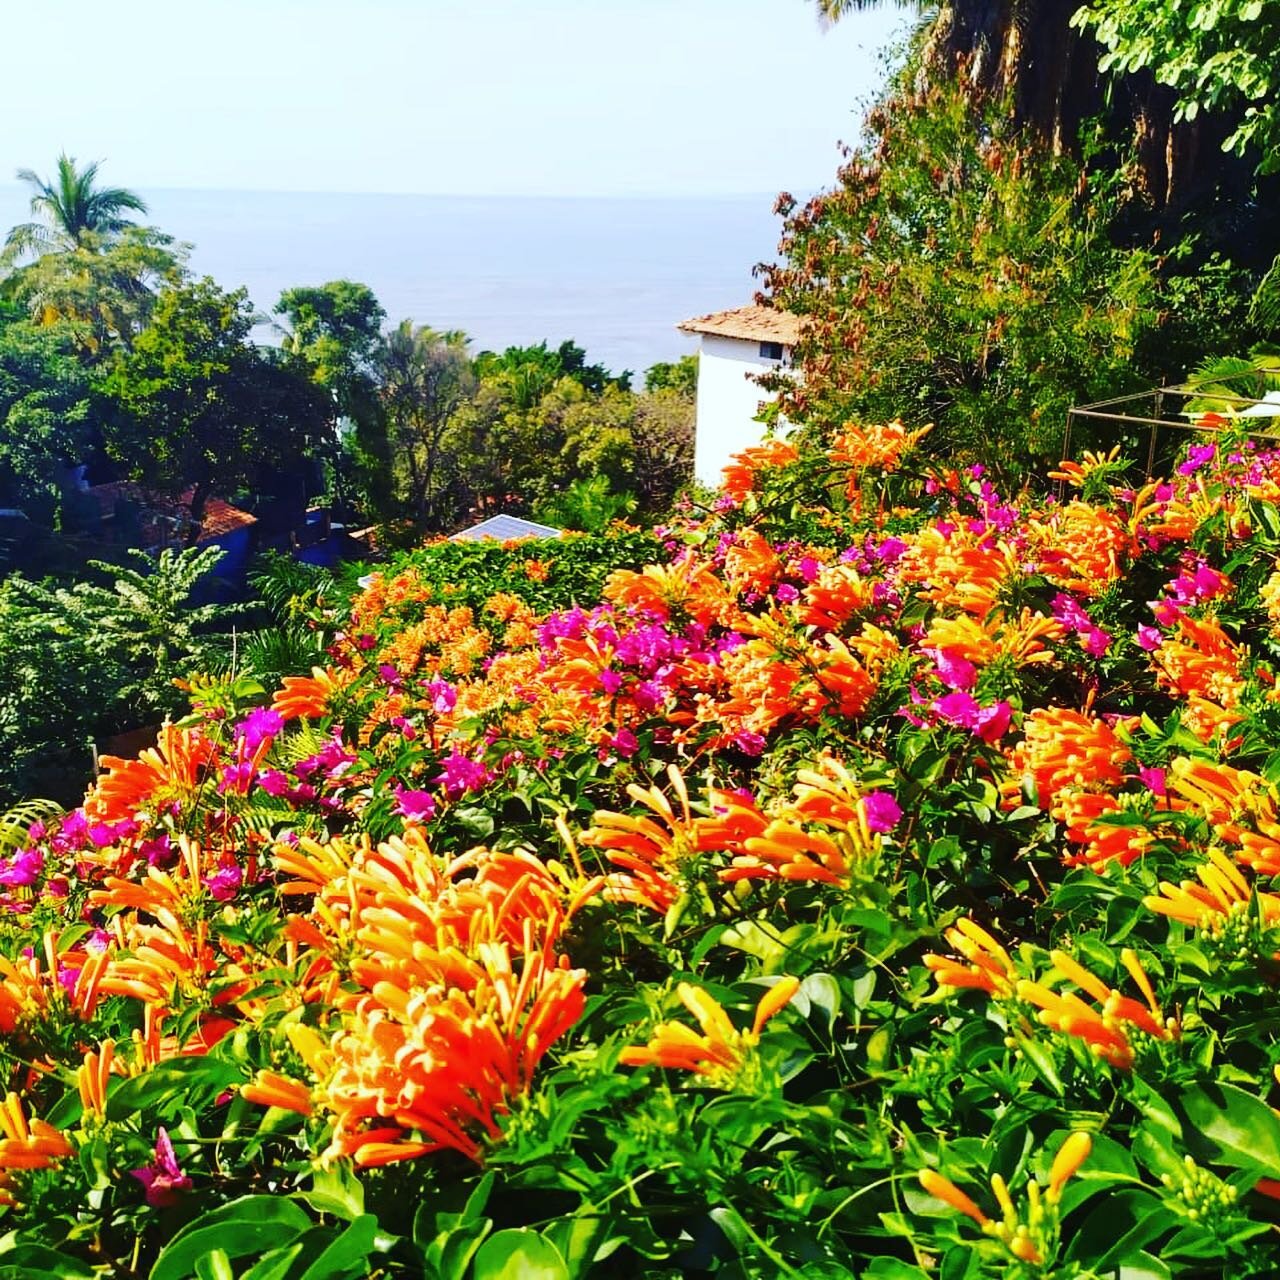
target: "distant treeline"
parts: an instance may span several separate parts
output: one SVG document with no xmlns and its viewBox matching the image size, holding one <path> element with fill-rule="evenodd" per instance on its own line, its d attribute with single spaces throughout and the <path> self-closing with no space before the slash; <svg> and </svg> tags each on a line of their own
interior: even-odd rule
<svg viewBox="0 0 1280 1280">
<path fill-rule="evenodd" d="M 593 363 L 573 341 L 473 354 L 465 334 L 402 322 L 392 328 L 371 289 L 348 280 L 286 290 L 273 310 L 279 343 L 254 343 L 255 314 L 244 289 L 230 291 L 186 271 L 188 246 L 134 220 L 146 207 L 132 191 L 101 186 L 96 168 L 62 155 L 52 179 L 21 172 L 32 191 L 32 221 L 11 230 L 0 259 L 0 504 L 9 528 L 21 520 L 28 568 L 59 569 L 58 549 L 93 531 L 98 506 L 85 497 L 88 484 L 127 480 L 160 497 L 182 500 L 194 530 L 213 495 L 254 507 L 277 496 L 328 502 L 350 522 L 387 524 L 417 533 L 447 531 L 477 516 L 501 510 L 591 524 L 628 511 L 659 513 L 691 470 L 693 359 L 653 367 L 635 392 L 629 371 L 617 374 Z"/>
</svg>

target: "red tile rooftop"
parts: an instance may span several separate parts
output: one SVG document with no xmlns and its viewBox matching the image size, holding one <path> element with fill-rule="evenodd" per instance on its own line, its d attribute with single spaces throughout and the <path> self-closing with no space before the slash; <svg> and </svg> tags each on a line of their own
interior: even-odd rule
<svg viewBox="0 0 1280 1280">
<path fill-rule="evenodd" d="M 143 518 L 189 519 L 190 504 L 195 492 L 189 488 L 176 498 L 149 493 L 136 483 L 124 481 L 91 486 L 87 492 L 98 501 L 104 519 L 114 518 L 117 504 L 122 500 L 132 502 L 139 508 Z M 221 498 L 211 496 L 206 499 L 198 542 L 214 540 L 256 523 L 257 517 L 232 505 Z"/>
<path fill-rule="evenodd" d="M 802 318 L 792 313 L 759 305 L 748 305 L 740 308 L 715 312 L 681 322 L 677 327 L 684 332 L 717 335 L 753 341 L 770 341 L 793 347 L 800 338 Z"/>
</svg>

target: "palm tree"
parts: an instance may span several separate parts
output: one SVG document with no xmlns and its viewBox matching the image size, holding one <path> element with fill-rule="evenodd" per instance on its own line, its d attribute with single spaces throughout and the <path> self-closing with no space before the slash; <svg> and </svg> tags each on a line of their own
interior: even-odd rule
<svg viewBox="0 0 1280 1280">
<path fill-rule="evenodd" d="M 49 252 L 64 252 L 91 247 L 116 237 L 134 223 L 122 215 L 127 211 L 146 213 L 148 207 L 136 193 L 121 187 L 96 187 L 95 182 L 100 162 L 96 161 L 79 170 L 75 158 L 64 154 L 59 156 L 54 181 L 47 181 L 29 169 L 18 170 L 17 178 L 32 188 L 30 210 L 36 221 L 20 224 L 11 230 L 6 241 L 6 256 L 39 255 Z"/>
</svg>

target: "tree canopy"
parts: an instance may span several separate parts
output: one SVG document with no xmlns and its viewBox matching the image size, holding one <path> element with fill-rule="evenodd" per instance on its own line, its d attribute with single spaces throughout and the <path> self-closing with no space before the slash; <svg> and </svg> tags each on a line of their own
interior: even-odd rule
<svg viewBox="0 0 1280 1280">
<path fill-rule="evenodd" d="M 321 394 L 297 368 L 271 359 L 247 341 L 254 316 L 244 289 L 227 293 L 207 278 L 160 293 L 149 323 L 129 349 L 118 354 L 105 380 L 105 388 L 119 410 L 106 426 L 106 452 L 135 479 L 160 491 L 177 494 L 192 489 L 191 516 L 198 522 L 208 496 L 218 490 L 226 495 L 295 461 L 321 434 L 327 414 Z"/>
</svg>

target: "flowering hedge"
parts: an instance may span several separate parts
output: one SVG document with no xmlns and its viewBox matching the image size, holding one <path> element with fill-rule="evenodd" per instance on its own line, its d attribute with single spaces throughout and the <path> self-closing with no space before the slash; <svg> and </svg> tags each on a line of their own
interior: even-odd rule
<svg viewBox="0 0 1280 1280">
<path fill-rule="evenodd" d="M 193 712 L 135 760 L 109 759 L 79 810 L 33 828 L 0 869 L 8 893 L 0 959 L 3 1199 L 0 1274 L 268 1277 L 767 1276 L 913 1278 L 1274 1275 L 1280 1177 L 1275 986 L 1280 976 L 1280 753 L 1280 459 L 1212 423 L 1168 481 L 1131 486 L 1112 456 L 1062 464 L 1051 496 L 999 494 L 983 475 L 920 467 L 917 432 L 850 425 L 822 455 L 773 441 L 738 458 L 713 513 L 664 528 L 655 564 L 610 574 L 598 600 L 547 614 L 515 590 L 446 589 L 410 559 L 378 573 L 324 621 L 334 636 L 326 664 L 265 691 L 245 674 L 190 678 Z M 554 568 L 533 545 L 505 553 L 531 583 Z"/>
</svg>

